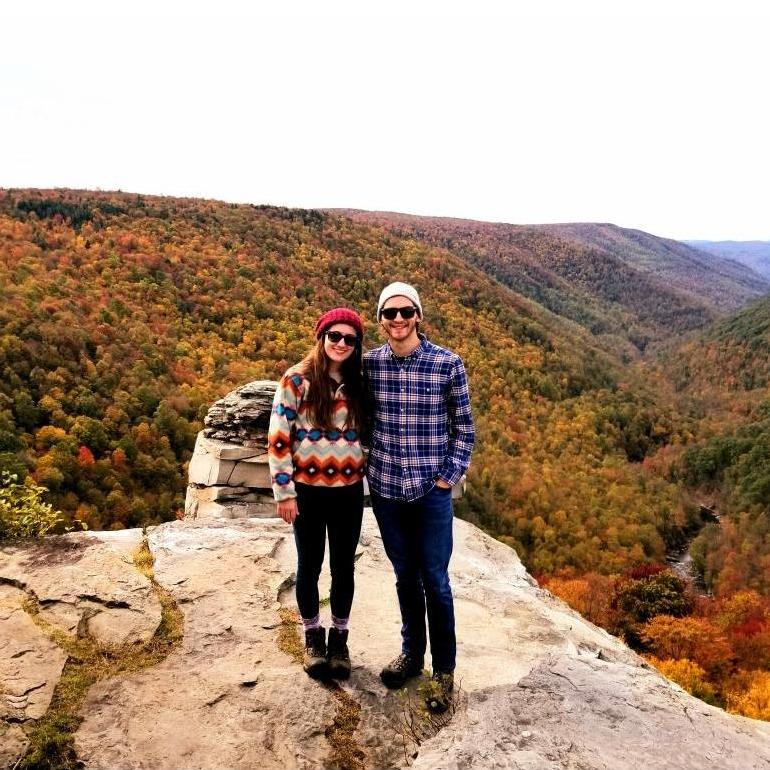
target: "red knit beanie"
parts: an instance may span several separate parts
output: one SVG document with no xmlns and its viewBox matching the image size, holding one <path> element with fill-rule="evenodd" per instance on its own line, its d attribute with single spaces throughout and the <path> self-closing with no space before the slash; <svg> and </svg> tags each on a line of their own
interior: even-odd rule
<svg viewBox="0 0 770 770">
<path fill-rule="evenodd" d="M 355 311 L 342 307 L 337 307 L 323 314 L 318 320 L 315 327 L 316 338 L 320 339 L 324 332 L 331 326 L 338 323 L 342 323 L 350 325 L 357 331 L 359 338 L 363 338 L 363 324 L 361 318 Z"/>
</svg>

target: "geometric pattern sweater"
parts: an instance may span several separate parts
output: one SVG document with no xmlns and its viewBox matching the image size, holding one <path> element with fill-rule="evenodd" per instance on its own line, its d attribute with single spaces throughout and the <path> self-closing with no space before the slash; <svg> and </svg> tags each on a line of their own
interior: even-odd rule
<svg viewBox="0 0 770 770">
<path fill-rule="evenodd" d="M 344 427 L 348 416 L 347 401 L 344 390 L 344 383 L 337 387 L 334 396 L 333 429 L 324 429 L 313 424 L 306 398 L 310 381 L 296 365 L 285 372 L 275 393 L 268 434 L 268 458 L 274 497 L 277 502 L 296 497 L 294 482 L 327 487 L 338 487 L 352 484 L 364 480 L 365 462 L 358 431 Z"/>
</svg>

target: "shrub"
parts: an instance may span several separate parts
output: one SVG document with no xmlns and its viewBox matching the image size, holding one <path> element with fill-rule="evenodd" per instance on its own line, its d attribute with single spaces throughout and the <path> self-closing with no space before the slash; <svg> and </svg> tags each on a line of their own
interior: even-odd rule
<svg viewBox="0 0 770 770">
<path fill-rule="evenodd" d="M 692 601 L 686 593 L 686 583 L 671 572 L 662 571 L 639 580 L 630 580 L 619 587 L 616 594 L 616 604 L 619 609 L 637 623 L 643 623 L 658 615 L 670 615 L 678 618 L 689 613 L 692 608 Z"/>
<path fill-rule="evenodd" d="M 727 711 L 756 719 L 770 720 L 770 672 L 764 671 L 745 672 L 737 677 L 735 683 L 739 685 L 735 690 L 728 693 L 727 700 Z"/>
<path fill-rule="evenodd" d="M 3 472 L 0 478 L 0 540 L 15 540 L 38 537 L 45 535 L 64 522 L 60 512 L 54 510 L 52 506 L 42 500 L 42 496 L 48 490 L 33 483 L 27 484 L 19 484 L 17 475 Z"/>
<path fill-rule="evenodd" d="M 705 619 L 690 617 L 678 618 L 667 615 L 659 615 L 650 620 L 643 628 L 642 639 L 649 650 L 657 657 L 663 659 L 687 659 L 697 664 L 713 679 L 721 678 L 732 669 L 734 654 L 727 641 L 719 630 Z"/>
</svg>

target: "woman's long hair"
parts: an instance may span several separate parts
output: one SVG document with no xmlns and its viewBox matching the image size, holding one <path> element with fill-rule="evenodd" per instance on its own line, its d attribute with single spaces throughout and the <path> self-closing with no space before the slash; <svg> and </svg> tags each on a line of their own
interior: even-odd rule
<svg viewBox="0 0 770 770">
<path fill-rule="evenodd" d="M 326 430 L 334 428 L 333 414 L 334 397 L 329 369 L 330 361 L 324 349 L 324 337 L 323 334 L 314 347 L 302 361 L 300 365 L 309 382 L 309 390 L 306 400 L 315 425 Z M 363 403 L 364 399 L 362 375 L 362 343 L 360 339 L 355 345 L 353 353 L 342 363 L 341 368 L 347 400 L 348 414 L 345 427 L 354 429 L 361 433 L 363 425 L 364 409 Z"/>
</svg>

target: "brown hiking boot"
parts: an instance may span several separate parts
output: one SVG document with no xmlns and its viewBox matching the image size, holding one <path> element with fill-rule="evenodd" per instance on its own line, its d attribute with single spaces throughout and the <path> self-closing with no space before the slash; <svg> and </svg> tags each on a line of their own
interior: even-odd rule
<svg viewBox="0 0 770 770">
<path fill-rule="evenodd" d="M 408 679 L 418 676 L 422 671 L 423 661 L 414 658 L 402 652 L 400 655 L 383 668 L 380 674 L 381 681 L 390 689 L 398 689 L 404 686 Z"/>
<path fill-rule="evenodd" d="M 303 655 L 303 668 L 310 677 L 319 680 L 323 680 L 328 678 L 328 666 L 326 658 L 325 628 L 317 627 L 305 631 L 305 649 Z"/>
<path fill-rule="evenodd" d="M 351 671 L 351 664 L 348 647 L 347 648 L 348 630 L 339 630 L 333 627 L 329 629 L 327 653 L 327 659 L 329 670 L 329 677 L 336 679 L 345 679 L 349 678 Z"/>
<path fill-rule="evenodd" d="M 432 678 L 428 684 L 425 702 L 428 709 L 435 714 L 442 714 L 446 712 L 452 703 L 452 695 L 454 687 L 454 677 L 452 672 L 442 672 L 434 671 Z"/>
</svg>

